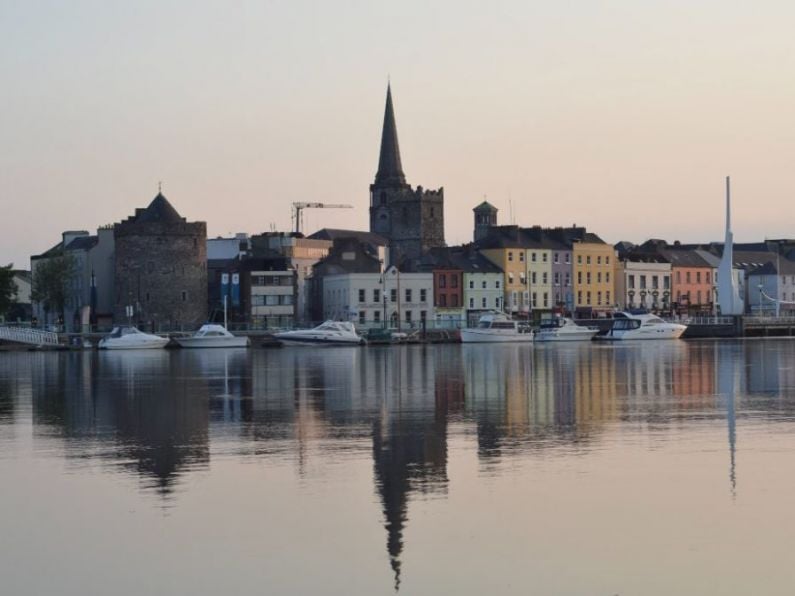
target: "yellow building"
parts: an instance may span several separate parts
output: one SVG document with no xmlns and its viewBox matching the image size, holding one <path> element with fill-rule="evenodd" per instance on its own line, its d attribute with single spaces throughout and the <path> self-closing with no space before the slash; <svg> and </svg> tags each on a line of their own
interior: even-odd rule
<svg viewBox="0 0 795 596">
<path fill-rule="evenodd" d="M 616 259 L 615 249 L 595 234 L 587 232 L 585 228 L 571 227 L 573 228 L 553 228 L 546 231 L 555 239 L 572 248 L 572 265 L 573 307 L 577 315 L 583 317 L 596 316 L 613 310 L 616 301 L 614 268 Z"/>
</svg>

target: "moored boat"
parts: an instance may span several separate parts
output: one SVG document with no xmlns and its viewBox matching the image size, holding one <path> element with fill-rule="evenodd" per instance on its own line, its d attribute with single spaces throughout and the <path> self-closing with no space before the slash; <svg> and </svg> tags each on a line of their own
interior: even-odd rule
<svg viewBox="0 0 795 596">
<path fill-rule="evenodd" d="M 249 345 L 249 339 L 246 337 L 238 337 L 229 332 L 224 326 L 216 324 L 205 324 L 192 336 L 174 339 L 182 348 L 232 348 L 245 347 Z"/>
<path fill-rule="evenodd" d="M 169 343 L 170 339 L 155 335 L 144 333 L 133 326 L 121 326 L 114 328 L 110 334 L 101 340 L 98 345 L 99 349 L 113 350 L 150 349 L 162 349 Z"/>
<path fill-rule="evenodd" d="M 682 324 L 667 322 L 657 316 L 648 313 L 636 314 L 625 312 L 619 312 L 614 315 L 613 323 L 609 331 L 604 335 L 598 335 L 595 339 L 604 340 L 645 340 L 678 339 L 688 327 Z"/>
<path fill-rule="evenodd" d="M 598 333 L 599 329 L 594 327 L 587 327 L 576 324 L 572 319 L 565 317 L 559 317 L 547 322 L 542 323 L 535 335 L 535 340 L 543 342 L 585 341 L 589 341 Z"/>
<path fill-rule="evenodd" d="M 501 313 L 487 313 L 480 317 L 476 328 L 460 329 L 461 343 L 501 342 L 522 343 L 533 341 L 533 331 L 527 322 L 513 320 Z"/>
<path fill-rule="evenodd" d="M 316 327 L 311 329 L 286 331 L 274 334 L 275 338 L 283 342 L 293 344 L 318 344 L 359 345 L 364 345 L 365 341 L 357 332 L 353 324 L 349 322 L 327 321 Z"/>
</svg>

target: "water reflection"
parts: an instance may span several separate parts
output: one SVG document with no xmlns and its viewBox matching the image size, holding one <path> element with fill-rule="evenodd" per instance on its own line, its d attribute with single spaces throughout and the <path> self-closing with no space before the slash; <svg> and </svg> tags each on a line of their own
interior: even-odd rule
<svg viewBox="0 0 795 596">
<path fill-rule="evenodd" d="M 491 346 L 408 346 L 399 348 L 170 351 L 45 354 L 5 354 L 0 356 L 0 425 L 14 425 L 29 404 L 34 443 L 73 462 L 99 461 L 116 471 L 139 478 L 142 487 L 177 507 L 178 488 L 197 470 L 209 470 L 214 451 L 223 456 L 292 463 L 300 477 L 312 476 L 307 462 L 314 452 L 331 459 L 353 453 L 372 458 L 374 493 L 380 506 L 387 554 L 395 589 L 399 589 L 412 500 L 445 497 L 450 487 L 448 442 L 453 432 L 476 438 L 479 473 L 483 478 L 506 472 L 502 463 L 509 458 L 554 456 L 560 450 L 586 458 L 613 428 L 623 427 L 658 438 L 675 429 L 717 420 L 728 427 L 729 486 L 733 495 L 737 490 L 738 417 L 757 417 L 792 420 L 795 413 L 795 347 L 787 341 L 753 342 L 664 342 L 629 345 Z"/>
</svg>

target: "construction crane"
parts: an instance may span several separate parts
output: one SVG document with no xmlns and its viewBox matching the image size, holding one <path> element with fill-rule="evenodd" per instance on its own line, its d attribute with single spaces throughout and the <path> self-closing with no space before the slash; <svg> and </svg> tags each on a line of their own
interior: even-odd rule
<svg viewBox="0 0 795 596">
<path fill-rule="evenodd" d="M 303 210 L 307 208 L 342 208 L 349 209 L 354 207 L 352 205 L 344 204 L 336 204 L 313 202 L 292 202 L 292 208 L 293 212 L 292 217 L 294 224 L 294 231 L 299 234 L 302 230 L 303 224 Z"/>
</svg>

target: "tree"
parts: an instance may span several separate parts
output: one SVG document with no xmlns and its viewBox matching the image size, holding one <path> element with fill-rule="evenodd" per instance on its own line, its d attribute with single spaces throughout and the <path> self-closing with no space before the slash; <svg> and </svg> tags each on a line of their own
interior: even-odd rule
<svg viewBox="0 0 795 596">
<path fill-rule="evenodd" d="M 12 268 L 14 264 L 10 264 L 4 267 L 0 266 L 0 317 L 6 314 L 12 305 L 16 303 L 17 287 L 14 278 L 14 274 Z"/>
<path fill-rule="evenodd" d="M 47 318 L 47 313 L 54 312 L 59 314 L 62 321 L 65 317 L 65 307 L 70 285 L 76 266 L 74 258 L 70 255 L 62 252 L 39 262 L 33 269 L 33 275 L 31 296 L 32 300 L 41 304 Z"/>
</svg>

